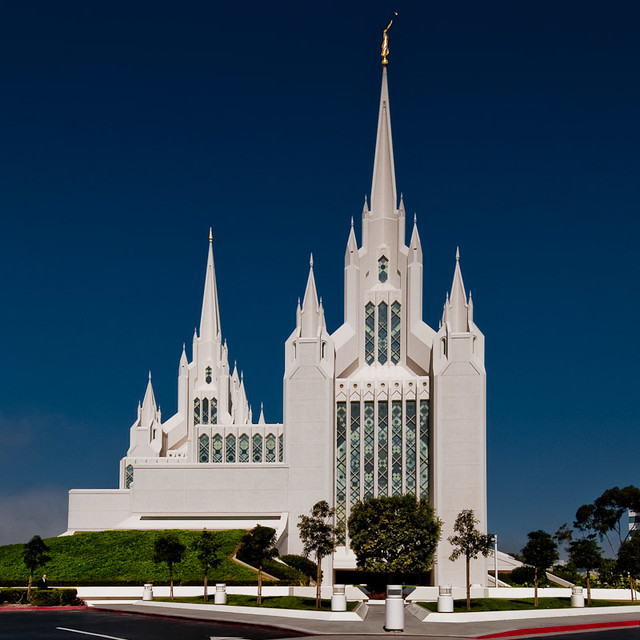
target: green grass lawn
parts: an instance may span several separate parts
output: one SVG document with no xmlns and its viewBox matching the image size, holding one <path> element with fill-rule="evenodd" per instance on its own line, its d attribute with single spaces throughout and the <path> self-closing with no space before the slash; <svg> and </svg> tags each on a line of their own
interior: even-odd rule
<svg viewBox="0 0 640 640">
<path fill-rule="evenodd" d="M 315 598 L 308 598 L 296 596 L 262 597 L 262 605 L 258 605 L 256 596 L 227 594 L 227 605 L 240 606 L 288 609 L 305 610 L 316 610 Z M 210 592 L 208 602 L 204 602 L 203 596 L 174 598 L 174 602 L 201 604 L 214 604 L 214 597 L 213 592 Z M 328 598 L 321 601 L 321 610 L 326 611 L 331 611 L 331 602 Z M 358 604 L 357 602 L 347 602 L 347 608 L 348 612 L 354 610 Z M 154 600 L 166 602 L 170 602 L 170 598 L 154 598 Z"/>
<path fill-rule="evenodd" d="M 530 610 L 535 610 L 534 598 L 514 599 L 509 599 L 480 598 L 471 600 L 471 612 L 487 611 Z M 539 598 L 539 604 L 538 609 L 546 609 L 571 608 L 571 598 Z M 590 607 L 622 606 L 631 604 L 636 605 L 640 603 L 636 601 L 613 601 L 593 600 Z M 466 612 L 466 599 L 454 600 L 454 613 Z M 418 604 L 424 608 L 437 613 L 437 602 L 419 602 Z"/>
<path fill-rule="evenodd" d="M 103 585 L 141 585 L 148 581 L 159 585 L 168 584 L 169 576 L 166 565 L 153 563 L 153 544 L 159 532 L 130 530 L 80 533 L 71 536 L 45 539 L 52 560 L 37 571 L 37 576 L 47 573 L 50 586 Z M 229 584 L 256 584 L 256 573 L 228 559 L 245 533 L 244 529 L 215 532 L 216 537 L 221 541 L 220 565 L 209 573 L 210 582 L 225 582 Z M 13 586 L 28 584 L 28 572 L 22 560 L 23 545 L 0 545 L 0 585 Z M 173 530 L 188 548 L 183 561 L 174 567 L 174 584 L 200 584 L 204 579 L 191 546 L 200 532 L 183 530 Z"/>
</svg>

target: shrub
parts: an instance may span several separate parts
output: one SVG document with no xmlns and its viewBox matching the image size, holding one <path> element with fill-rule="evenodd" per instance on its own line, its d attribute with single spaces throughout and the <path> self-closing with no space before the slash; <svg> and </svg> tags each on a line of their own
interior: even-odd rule
<svg viewBox="0 0 640 640">
<path fill-rule="evenodd" d="M 32 591 L 29 604 L 36 606 L 60 606 L 60 590 L 52 589 L 48 590 L 36 590 Z"/>
<path fill-rule="evenodd" d="M 65 606 L 75 604 L 77 600 L 77 590 L 72 588 L 66 588 L 64 589 L 56 589 L 59 593 L 60 605 Z"/>
<path fill-rule="evenodd" d="M 523 585 L 521 586 L 533 585 L 534 579 L 534 575 L 535 571 L 533 567 L 528 566 L 524 566 L 518 567 L 512 570 L 510 575 L 512 583 L 516 585 Z"/>
<path fill-rule="evenodd" d="M 294 584 L 308 584 L 309 581 L 306 575 L 292 567 L 272 559 L 265 559 L 263 562 L 263 570 L 267 573 L 282 581 Z"/>
<path fill-rule="evenodd" d="M 16 604 L 22 602 L 26 600 L 26 589 L 5 588 L 7 589 L 0 589 L 0 604 L 4 603 L 9 604 Z"/>
<path fill-rule="evenodd" d="M 317 565 L 309 559 L 299 555 L 290 554 L 281 556 L 281 560 L 291 567 L 292 567 L 302 573 L 309 578 L 313 580 L 317 579 Z"/>
</svg>

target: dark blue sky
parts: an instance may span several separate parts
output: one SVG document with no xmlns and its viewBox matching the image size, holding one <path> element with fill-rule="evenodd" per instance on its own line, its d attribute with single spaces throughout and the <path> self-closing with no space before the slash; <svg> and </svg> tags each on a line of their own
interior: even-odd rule
<svg viewBox="0 0 640 640">
<path fill-rule="evenodd" d="M 518 550 L 531 529 L 555 529 L 609 486 L 638 484 L 638 431 L 638 245 L 640 6 L 637 2 L 553 1 L 292 3 L 108 2 L 34 0 L 3 5 L 0 18 L 0 292 L 0 543 L 59 533 L 65 528 L 67 489 L 113 487 L 149 368 L 165 418 L 175 411 L 178 358 L 199 320 L 209 226 L 213 227 L 223 335 L 242 370 L 254 412 L 264 400 L 267 421 L 282 420 L 283 342 L 294 327 L 296 298 L 303 293 L 311 250 L 330 332 L 341 323 L 343 254 L 352 215 L 358 231 L 363 198 L 370 188 L 379 93 L 381 32 L 394 9 L 400 12 L 390 34 L 389 80 L 397 181 L 409 213 L 416 211 L 425 255 L 425 322 L 437 327 L 459 244 L 465 285 L 473 291 L 476 322 L 487 337 L 489 529 L 499 533 L 506 549 Z"/>
</svg>

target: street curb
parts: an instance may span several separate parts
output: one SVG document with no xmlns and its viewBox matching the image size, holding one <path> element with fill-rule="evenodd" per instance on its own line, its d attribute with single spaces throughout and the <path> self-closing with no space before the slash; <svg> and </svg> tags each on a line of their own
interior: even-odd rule
<svg viewBox="0 0 640 640">
<path fill-rule="evenodd" d="M 36 606 L 14 607 L 8 607 L 4 606 L 0 607 L 0 612 L 19 611 L 17 612 L 34 611 L 61 611 L 80 610 L 89 609 L 88 605 L 84 605 L 80 606 Z"/>
<path fill-rule="evenodd" d="M 637 620 L 633 621 L 620 621 L 596 623 L 592 623 L 577 625 L 567 625 L 521 629 L 514 630 L 476 636 L 477 640 L 514 637 L 519 636 L 528 636 L 592 630 L 621 627 L 629 627 L 640 626 L 640 621 Z"/>
</svg>

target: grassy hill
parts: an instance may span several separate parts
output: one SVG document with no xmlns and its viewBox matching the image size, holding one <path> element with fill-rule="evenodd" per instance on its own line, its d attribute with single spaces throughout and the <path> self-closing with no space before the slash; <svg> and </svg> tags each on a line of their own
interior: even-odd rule
<svg viewBox="0 0 640 640">
<path fill-rule="evenodd" d="M 72 536 L 45 539 L 51 559 L 37 574 L 46 573 L 51 586 L 63 585 L 141 585 L 146 582 L 157 584 L 168 584 L 168 572 L 166 565 L 153 563 L 153 543 L 159 532 L 129 530 L 79 533 Z M 242 530 L 228 530 L 214 533 L 221 543 L 220 565 L 209 573 L 210 583 L 225 582 L 229 584 L 254 584 L 257 579 L 256 574 L 250 569 L 237 564 L 229 559 L 246 531 Z M 22 560 L 23 544 L 0 546 L 0 585 L 9 586 L 26 585 L 29 573 Z M 174 567 L 174 584 L 201 584 L 203 576 L 192 549 L 193 542 L 201 533 L 196 531 L 173 530 L 187 547 L 184 560 Z"/>
</svg>

